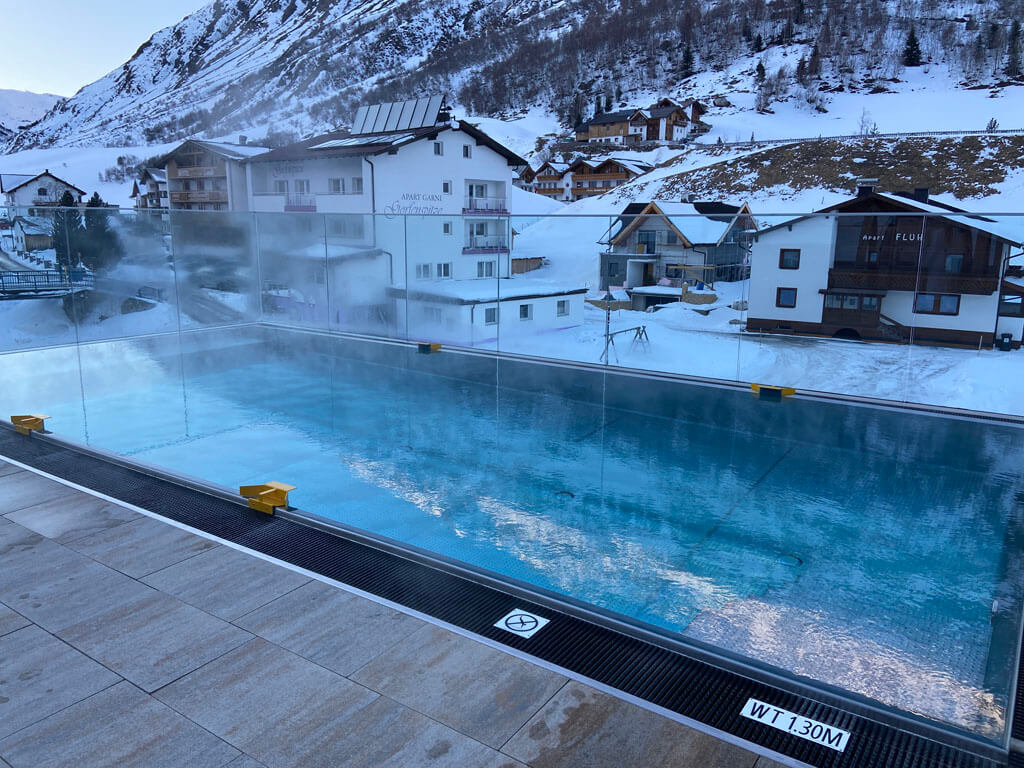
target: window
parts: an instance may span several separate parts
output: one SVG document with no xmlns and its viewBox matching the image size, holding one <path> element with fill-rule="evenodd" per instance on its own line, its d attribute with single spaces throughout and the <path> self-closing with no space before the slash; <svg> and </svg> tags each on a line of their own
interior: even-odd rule
<svg viewBox="0 0 1024 768">
<path fill-rule="evenodd" d="M 288 192 L 288 184 L 287 180 L 274 180 L 274 193 L 280 195 L 286 195 Z"/>
<path fill-rule="evenodd" d="M 448 221 L 443 222 L 443 235 L 450 235 L 453 233 L 453 229 L 452 222 Z"/>
<path fill-rule="evenodd" d="M 493 325 L 497 323 L 498 317 L 498 309 L 495 307 L 485 308 L 485 324 L 489 325 Z"/>
<path fill-rule="evenodd" d="M 619 270 L 619 266 L 618 262 L 613 261 L 608 263 L 608 276 L 614 276 L 618 275 Z"/>
<path fill-rule="evenodd" d="M 310 184 L 309 180 L 301 180 L 295 180 L 295 193 L 300 195 L 309 194 Z"/>
<path fill-rule="evenodd" d="M 824 302 L 824 307 L 831 309 L 842 309 L 842 301 L 843 297 L 841 295 L 833 294 L 826 294 Z"/>
<path fill-rule="evenodd" d="M 843 297 L 843 309 L 857 311 L 859 304 L 859 297 L 856 295 L 847 295 Z"/>
<path fill-rule="evenodd" d="M 430 307 L 428 306 L 423 308 L 423 316 L 428 321 L 436 323 L 440 323 L 442 318 L 442 310 L 438 307 Z"/>
<path fill-rule="evenodd" d="M 777 287 L 776 306 L 782 308 L 795 308 L 796 304 L 797 289 L 790 287 Z"/>
<path fill-rule="evenodd" d="M 914 312 L 924 314 L 957 315 L 959 311 L 960 295 L 922 294 L 916 294 L 914 304 Z"/>
<path fill-rule="evenodd" d="M 438 263 L 436 266 L 436 275 L 438 279 L 444 279 L 451 278 L 451 262 L 447 263 Z"/>
<path fill-rule="evenodd" d="M 443 142 L 437 141 L 433 143 L 433 154 L 436 156 L 443 156 Z"/>
<path fill-rule="evenodd" d="M 333 194 L 343 194 L 345 190 L 344 184 L 344 180 L 340 178 L 332 178 L 328 180 L 328 184 L 329 192 Z"/>
<path fill-rule="evenodd" d="M 879 300 L 877 296 L 861 296 L 861 309 L 864 311 L 878 311 L 879 307 Z"/>
<path fill-rule="evenodd" d="M 462 149 L 464 158 L 472 158 L 472 149 L 471 145 L 463 145 Z"/>
<path fill-rule="evenodd" d="M 493 277 L 495 273 L 495 261 L 481 261 L 477 263 L 477 277 L 480 278 Z"/>
<path fill-rule="evenodd" d="M 798 269 L 800 262 L 800 249 L 780 249 L 779 266 L 780 269 Z"/>
<path fill-rule="evenodd" d="M 557 307 L 556 314 L 560 317 L 569 315 L 569 300 L 559 300 L 557 303 Z"/>
<path fill-rule="evenodd" d="M 945 272 L 958 274 L 962 271 L 964 255 L 962 254 L 948 254 L 945 258 Z"/>
<path fill-rule="evenodd" d="M 488 226 L 486 222 L 470 222 L 470 234 L 475 237 L 486 237 L 488 233 Z"/>
<path fill-rule="evenodd" d="M 520 320 L 530 320 L 532 317 L 532 304 L 520 304 L 519 307 L 519 314 Z"/>
<path fill-rule="evenodd" d="M 672 230 L 668 230 L 666 234 L 666 244 L 673 245 L 677 244 L 678 240 L 676 232 Z"/>
<path fill-rule="evenodd" d="M 41 187 L 37 189 L 37 196 L 40 197 L 47 197 L 48 195 L 48 189 L 44 187 Z"/>
<path fill-rule="evenodd" d="M 485 198 L 487 195 L 487 189 L 486 184 L 469 184 L 468 186 L 469 196 L 477 198 Z"/>
<path fill-rule="evenodd" d="M 415 268 L 416 270 L 416 279 L 430 279 L 432 275 L 431 268 L 431 264 L 417 264 Z"/>
<path fill-rule="evenodd" d="M 443 180 L 442 183 L 442 193 L 448 195 L 452 195 L 452 182 L 449 180 Z"/>
<path fill-rule="evenodd" d="M 363 194 L 363 181 L 362 177 L 352 177 L 352 194 Z"/>
</svg>

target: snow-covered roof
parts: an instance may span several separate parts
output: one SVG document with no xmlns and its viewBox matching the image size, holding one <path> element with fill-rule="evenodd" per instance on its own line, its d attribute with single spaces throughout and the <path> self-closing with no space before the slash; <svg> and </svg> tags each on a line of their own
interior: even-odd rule
<svg viewBox="0 0 1024 768">
<path fill-rule="evenodd" d="M 5 192 L 12 192 L 19 188 L 24 186 L 38 179 L 48 177 L 58 182 L 75 191 L 81 195 L 85 195 L 85 192 L 72 184 L 62 179 L 51 173 L 47 170 L 33 176 L 25 176 L 21 182 L 4 189 Z"/>
<path fill-rule="evenodd" d="M 5 192 L 30 180 L 35 177 L 29 174 L 0 174 L 0 192 Z"/>
<path fill-rule="evenodd" d="M 684 292 L 681 287 L 654 285 L 649 286 L 639 286 L 629 289 L 629 292 L 644 295 L 674 296 L 679 297 Z"/>
<path fill-rule="evenodd" d="M 408 298 L 434 299 L 442 302 L 461 304 L 493 303 L 500 300 L 535 298 L 583 293 L 587 291 L 585 287 L 569 283 L 551 281 L 537 278 L 516 277 L 496 279 L 442 280 L 433 282 L 411 283 L 408 287 Z M 401 286 L 393 286 L 390 290 L 394 293 L 405 295 L 406 288 Z"/>
<path fill-rule="evenodd" d="M 146 168 L 145 173 L 151 177 L 156 183 L 166 183 L 167 179 L 166 173 L 166 169 L 154 168 Z"/>
<path fill-rule="evenodd" d="M 1020 240 L 1016 232 L 1012 228 L 986 217 L 955 213 L 962 210 L 954 205 L 935 198 L 930 198 L 935 204 L 931 202 L 924 202 L 900 195 L 882 192 L 874 192 L 876 196 L 896 203 L 909 206 L 930 214 L 937 214 L 939 218 L 950 220 L 993 235 L 1016 245 L 1020 245 Z"/>
<path fill-rule="evenodd" d="M 20 227 L 24 234 L 29 235 L 48 236 L 52 236 L 53 230 L 53 223 L 51 219 L 44 217 L 24 217 L 20 216 L 16 217 L 14 226 Z"/>
<path fill-rule="evenodd" d="M 244 145 L 225 142 L 217 142 L 202 140 L 192 140 L 213 152 L 235 159 L 245 159 L 268 152 L 270 148 L 246 144 Z"/>
<path fill-rule="evenodd" d="M 653 167 L 652 165 L 641 161 L 614 157 L 609 159 L 617 163 L 628 170 L 638 175 L 642 175 L 650 171 Z"/>
<path fill-rule="evenodd" d="M 693 245 L 718 245 L 732 226 L 735 220 L 735 216 L 723 221 L 709 218 L 697 210 L 693 203 L 688 203 L 672 201 L 656 201 L 652 203 L 661 211 L 672 225 Z"/>
</svg>

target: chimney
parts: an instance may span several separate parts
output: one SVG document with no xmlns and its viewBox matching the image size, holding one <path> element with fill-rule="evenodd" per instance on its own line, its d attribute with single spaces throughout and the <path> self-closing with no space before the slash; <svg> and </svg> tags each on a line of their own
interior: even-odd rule
<svg viewBox="0 0 1024 768">
<path fill-rule="evenodd" d="M 857 180 L 857 197 L 864 197 L 873 194 L 876 190 L 878 183 L 878 179 L 868 178 L 862 178 Z"/>
<path fill-rule="evenodd" d="M 929 198 L 929 187 L 915 187 L 913 193 L 913 199 L 922 203 L 927 203 Z"/>
<path fill-rule="evenodd" d="M 248 140 L 246 135 L 239 135 L 238 138 L 238 144 L 242 146 L 248 145 L 247 144 L 247 140 Z"/>
</svg>

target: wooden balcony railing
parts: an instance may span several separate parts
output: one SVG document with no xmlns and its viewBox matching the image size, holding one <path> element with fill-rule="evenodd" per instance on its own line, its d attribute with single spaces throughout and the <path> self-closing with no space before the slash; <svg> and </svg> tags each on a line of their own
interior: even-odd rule
<svg viewBox="0 0 1024 768">
<path fill-rule="evenodd" d="M 198 191 L 194 190 L 192 191 L 174 191 L 170 192 L 170 198 L 172 202 L 184 203 L 227 202 L 227 192 L 224 190 L 208 190 Z"/>
<path fill-rule="evenodd" d="M 953 274 L 931 271 L 922 271 L 919 278 L 917 271 L 851 270 L 833 268 L 829 270 L 828 289 L 852 289 L 875 290 L 912 291 L 932 293 L 968 294 L 987 295 L 998 290 L 998 278 L 994 275 L 975 275 Z"/>
</svg>

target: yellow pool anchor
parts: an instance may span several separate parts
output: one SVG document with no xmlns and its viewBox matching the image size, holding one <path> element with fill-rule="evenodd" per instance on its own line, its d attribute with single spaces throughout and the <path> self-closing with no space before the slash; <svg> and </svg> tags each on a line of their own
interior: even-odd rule
<svg viewBox="0 0 1024 768">
<path fill-rule="evenodd" d="M 750 387 L 753 393 L 763 400 L 781 401 L 783 397 L 788 397 L 794 395 L 796 390 L 792 387 L 783 387 L 751 383 Z"/>
<path fill-rule="evenodd" d="M 10 420 L 19 434 L 28 435 L 33 431 L 37 431 L 42 433 L 46 432 L 44 421 L 51 417 L 46 415 L 36 414 L 28 415 L 12 415 Z"/>
<path fill-rule="evenodd" d="M 296 487 L 273 481 L 264 484 L 241 486 L 239 492 L 241 496 L 248 498 L 248 507 L 272 515 L 277 507 L 288 507 L 288 493 Z"/>
</svg>

